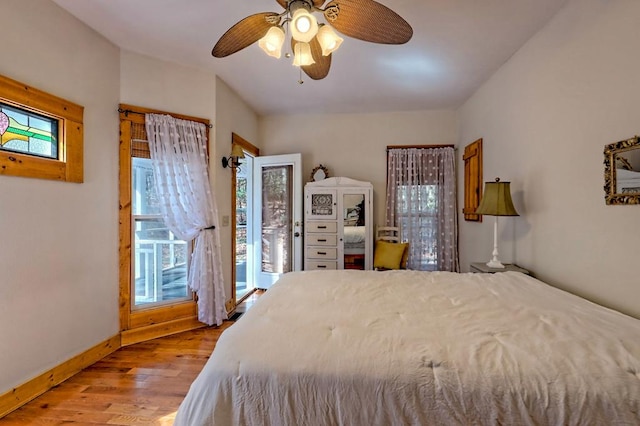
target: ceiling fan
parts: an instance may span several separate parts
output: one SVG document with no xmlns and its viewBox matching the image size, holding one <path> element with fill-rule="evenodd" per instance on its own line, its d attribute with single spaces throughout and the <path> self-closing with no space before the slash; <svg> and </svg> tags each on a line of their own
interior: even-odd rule
<svg viewBox="0 0 640 426">
<path fill-rule="evenodd" d="M 293 64 L 300 67 L 311 79 L 318 80 L 325 78 L 329 72 L 332 54 L 344 40 L 336 34 L 334 29 L 346 36 L 370 42 L 384 44 L 403 44 L 409 41 L 413 34 L 413 29 L 405 20 L 392 10 L 373 0 L 331 0 L 323 7 L 326 0 L 275 0 L 285 9 L 282 13 L 266 12 L 251 15 L 241 20 L 224 33 L 212 50 L 212 56 L 219 58 L 226 57 L 243 49 L 256 42 L 267 54 L 276 58 L 280 58 L 285 38 L 285 28 L 291 32 L 291 47 L 294 57 Z M 319 23 L 314 13 L 319 11 L 324 17 L 327 23 Z M 286 52 L 285 57 L 290 58 L 290 54 Z"/>
</svg>

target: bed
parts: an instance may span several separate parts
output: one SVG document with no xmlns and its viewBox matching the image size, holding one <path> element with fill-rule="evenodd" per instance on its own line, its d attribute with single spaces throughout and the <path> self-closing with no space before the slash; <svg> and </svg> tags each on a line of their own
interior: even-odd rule
<svg viewBox="0 0 640 426">
<path fill-rule="evenodd" d="M 344 234 L 344 243 L 343 245 L 345 254 L 360 254 L 364 255 L 365 251 L 365 247 L 366 233 L 367 227 L 363 226 L 343 226 Z"/>
<path fill-rule="evenodd" d="M 403 271 L 296 271 L 285 275 L 259 299 L 254 306 L 222 334 L 208 362 L 190 388 L 176 415 L 175 426 L 218 425 L 556 425 L 640 425 L 640 321 L 563 292 L 518 272 L 487 274 Z"/>
</svg>

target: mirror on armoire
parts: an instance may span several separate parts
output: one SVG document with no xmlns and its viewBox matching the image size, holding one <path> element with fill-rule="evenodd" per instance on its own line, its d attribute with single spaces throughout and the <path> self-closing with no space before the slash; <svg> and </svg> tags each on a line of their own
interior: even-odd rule
<svg viewBox="0 0 640 426">
<path fill-rule="evenodd" d="M 357 194 L 343 194 L 343 206 L 344 210 L 343 215 L 344 220 L 343 227 L 344 269 L 365 269 L 365 257 L 366 230 L 369 224 L 365 223 L 365 197 L 363 193 Z"/>
</svg>

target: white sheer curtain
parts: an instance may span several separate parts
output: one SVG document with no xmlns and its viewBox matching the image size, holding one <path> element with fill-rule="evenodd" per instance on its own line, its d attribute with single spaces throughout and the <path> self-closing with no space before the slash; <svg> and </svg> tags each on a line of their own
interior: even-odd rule
<svg viewBox="0 0 640 426">
<path fill-rule="evenodd" d="M 225 305 L 225 294 L 220 249 L 217 205 L 209 181 L 207 163 L 207 138 L 205 125 L 201 123 L 178 119 L 168 115 L 146 114 L 145 121 L 155 179 L 163 217 L 167 226 L 178 238 L 188 241 L 195 239 L 195 244 L 190 264 L 188 279 L 189 286 L 198 295 L 198 320 L 209 325 L 220 325 L 227 316 Z"/>
<path fill-rule="evenodd" d="M 410 250 L 407 268 L 418 270 L 440 270 L 457 272 L 459 268 L 456 193 L 455 153 L 452 147 L 442 148 L 406 148 L 388 149 L 388 168 L 386 210 L 386 226 L 400 226 L 403 241 L 408 241 Z"/>
</svg>

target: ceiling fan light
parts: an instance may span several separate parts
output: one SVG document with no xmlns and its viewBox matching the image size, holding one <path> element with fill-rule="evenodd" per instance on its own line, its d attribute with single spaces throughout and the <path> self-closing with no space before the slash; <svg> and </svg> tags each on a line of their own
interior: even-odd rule
<svg viewBox="0 0 640 426">
<path fill-rule="evenodd" d="M 343 42 L 343 38 L 339 37 L 331 27 L 327 25 L 322 25 L 319 29 L 317 36 L 317 39 L 322 49 L 322 55 L 327 56 L 338 49 Z"/>
<path fill-rule="evenodd" d="M 318 25 L 316 17 L 303 8 L 298 8 L 293 14 L 291 22 L 291 33 L 293 38 L 297 41 L 307 43 L 311 41 L 318 31 Z"/>
<path fill-rule="evenodd" d="M 311 49 L 309 43 L 303 42 L 296 42 L 294 50 L 294 57 L 293 66 L 306 66 L 314 64 L 315 62 L 311 53 Z"/>
<path fill-rule="evenodd" d="M 277 58 L 281 58 L 281 52 L 285 37 L 285 34 L 282 28 L 278 26 L 272 26 L 269 30 L 265 36 L 261 38 L 258 42 L 259 47 L 268 55 Z"/>
</svg>

